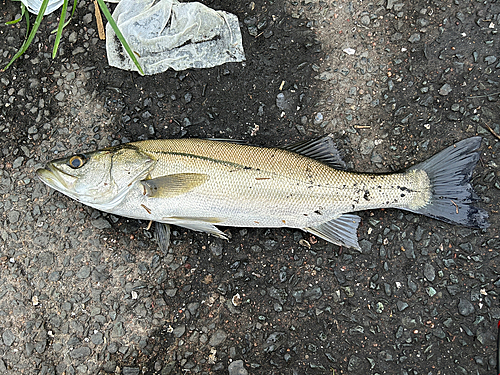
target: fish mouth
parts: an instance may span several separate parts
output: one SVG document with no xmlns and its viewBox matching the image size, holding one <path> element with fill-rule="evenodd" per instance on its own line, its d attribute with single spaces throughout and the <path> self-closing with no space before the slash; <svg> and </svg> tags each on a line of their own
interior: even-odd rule
<svg viewBox="0 0 500 375">
<path fill-rule="evenodd" d="M 62 192 L 66 194 L 73 192 L 73 187 L 77 179 L 77 177 L 71 175 L 63 171 L 55 166 L 51 163 L 48 163 L 46 167 L 37 170 L 36 173 L 39 179 L 47 185 L 54 189 Z"/>
</svg>

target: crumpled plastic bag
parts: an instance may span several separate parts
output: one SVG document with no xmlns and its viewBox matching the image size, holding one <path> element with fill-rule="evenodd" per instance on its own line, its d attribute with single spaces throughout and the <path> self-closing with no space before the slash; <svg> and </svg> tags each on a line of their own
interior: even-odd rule
<svg viewBox="0 0 500 375">
<path fill-rule="evenodd" d="M 33 14 L 38 14 L 40 10 L 43 0 L 21 0 L 21 1 L 26 7 L 29 12 Z M 62 0 L 49 0 L 47 7 L 45 11 L 44 16 L 48 15 L 56 10 L 60 7 L 61 7 L 64 1 Z"/>
<path fill-rule="evenodd" d="M 121 0 L 113 13 L 113 17 L 117 25 L 124 36 L 146 75 L 156 74 L 171 68 L 177 71 L 193 68 L 207 68 L 223 64 L 227 62 L 239 62 L 245 59 L 238 19 L 235 15 L 222 11 L 216 11 L 197 2 L 187 3 L 181 3 L 176 0 Z M 109 65 L 123 69 L 137 71 L 137 68 L 130 58 L 115 34 L 109 22 L 106 27 L 106 46 Z"/>
</svg>

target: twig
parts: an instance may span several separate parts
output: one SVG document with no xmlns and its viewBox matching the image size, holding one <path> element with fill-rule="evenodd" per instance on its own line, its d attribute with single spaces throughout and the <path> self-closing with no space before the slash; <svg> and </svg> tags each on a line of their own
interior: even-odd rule
<svg viewBox="0 0 500 375">
<path fill-rule="evenodd" d="M 105 35 L 103 23 L 101 14 L 97 0 L 94 0 L 94 4 L 96 21 L 97 23 L 98 33 L 100 40 L 105 40 Z"/>
<path fill-rule="evenodd" d="M 498 92 L 489 94 L 474 96 L 466 97 L 465 99 L 479 98 L 488 97 L 493 95 L 497 95 L 500 94 L 500 92 Z"/>
<path fill-rule="evenodd" d="M 484 123 L 485 127 L 498 139 L 500 140 L 500 135 L 495 132 L 488 124 Z"/>
</svg>

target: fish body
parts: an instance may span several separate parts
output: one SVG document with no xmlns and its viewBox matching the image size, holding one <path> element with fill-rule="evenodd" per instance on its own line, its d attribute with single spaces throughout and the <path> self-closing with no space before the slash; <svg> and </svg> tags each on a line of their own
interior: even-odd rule
<svg viewBox="0 0 500 375">
<path fill-rule="evenodd" d="M 44 183 L 76 200 L 100 210 L 127 217 L 177 225 L 226 237 L 216 226 L 255 227 L 283 227 L 300 228 L 340 245 L 358 248 L 356 231 L 360 218 L 352 212 L 381 208 L 398 208 L 438 218 L 450 222 L 476 227 L 486 227 L 487 214 L 471 205 L 473 192 L 468 181 L 477 160 L 477 153 L 472 152 L 480 145 L 480 138 L 472 138 L 457 144 L 459 152 L 453 146 L 428 161 L 400 173 L 386 174 L 367 174 L 346 171 L 330 136 L 283 148 L 264 148 L 235 143 L 196 139 L 174 139 L 141 141 L 109 148 L 84 155 L 78 155 L 53 161 L 36 173 Z M 460 181 L 452 176 L 461 175 Z M 459 165 L 453 170 L 453 162 Z"/>
</svg>

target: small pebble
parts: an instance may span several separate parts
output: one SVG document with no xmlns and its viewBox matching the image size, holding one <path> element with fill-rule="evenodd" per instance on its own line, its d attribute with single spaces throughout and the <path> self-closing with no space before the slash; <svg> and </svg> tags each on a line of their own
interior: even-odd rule
<svg viewBox="0 0 500 375">
<path fill-rule="evenodd" d="M 209 340 L 209 345 L 214 347 L 219 345 L 223 343 L 226 340 L 227 336 L 227 335 L 223 330 L 219 329 L 213 333 Z"/>
<path fill-rule="evenodd" d="M 244 364 L 243 360 L 236 360 L 229 364 L 228 368 L 229 374 L 230 375 L 246 375 L 249 373 L 248 372 L 244 366 Z"/>
<path fill-rule="evenodd" d="M 427 263 L 424 266 L 424 275 L 428 281 L 433 282 L 435 278 L 435 270 L 433 266 L 431 264 Z"/>
<path fill-rule="evenodd" d="M 471 302 L 465 299 L 460 299 L 458 306 L 459 313 L 464 316 L 468 316 L 472 314 L 474 311 L 475 310 L 474 307 Z"/>
<path fill-rule="evenodd" d="M 446 83 L 439 89 L 439 94 L 445 96 L 449 94 L 452 90 L 450 84 Z"/>
<path fill-rule="evenodd" d="M 16 337 L 10 329 L 8 329 L 4 331 L 2 335 L 2 339 L 5 345 L 10 346 L 13 344 L 16 338 Z"/>
<path fill-rule="evenodd" d="M 408 40 L 411 43 L 416 43 L 420 41 L 421 37 L 420 33 L 416 33 L 412 34 Z"/>
<path fill-rule="evenodd" d="M 320 125 L 323 121 L 324 117 L 323 119 L 323 114 L 320 112 L 319 112 L 315 115 L 314 122 L 313 120 L 314 125 Z"/>
</svg>

